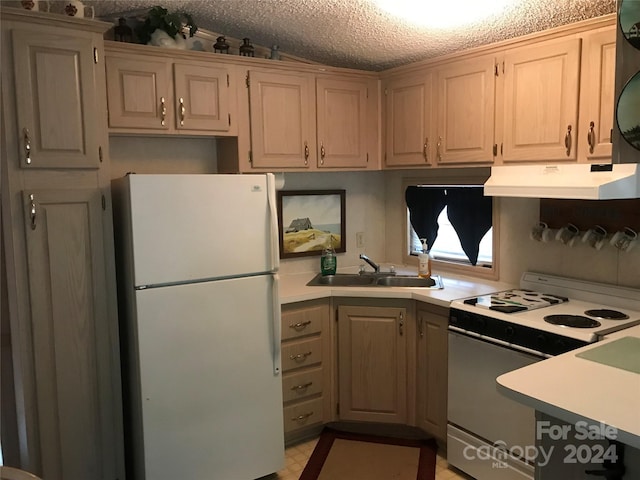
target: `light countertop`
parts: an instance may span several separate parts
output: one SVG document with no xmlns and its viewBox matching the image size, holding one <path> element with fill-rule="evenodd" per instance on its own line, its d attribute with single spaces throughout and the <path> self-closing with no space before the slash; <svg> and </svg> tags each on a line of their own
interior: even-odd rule
<svg viewBox="0 0 640 480">
<path fill-rule="evenodd" d="M 620 368 L 600 363 L 576 356 L 579 353 L 592 350 L 625 337 L 640 337 L 640 325 L 614 333 L 596 343 L 528 366 L 505 374 L 497 378 L 497 388 L 504 395 L 542 412 L 572 424 L 585 420 L 596 425 L 603 424 L 617 429 L 617 439 L 626 444 L 640 449 L 640 374 Z"/>
<path fill-rule="evenodd" d="M 513 288 L 514 285 L 505 283 L 456 275 L 445 274 L 433 272 L 440 275 L 444 284 L 444 289 L 434 289 L 399 287 L 347 287 L 325 286 L 305 286 L 317 273 L 280 274 L 279 296 L 282 304 L 284 304 L 329 297 L 399 298 L 411 299 L 430 303 L 448 308 L 451 300 Z M 396 268 L 397 274 L 402 275 L 418 275 L 415 269 Z M 347 270 L 339 270 L 339 273 L 357 273 L 357 268 Z"/>
</svg>

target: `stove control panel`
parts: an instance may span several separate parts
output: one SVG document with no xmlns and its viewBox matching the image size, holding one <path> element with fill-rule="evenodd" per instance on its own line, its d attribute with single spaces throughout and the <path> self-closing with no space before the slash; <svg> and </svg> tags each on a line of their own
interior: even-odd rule
<svg viewBox="0 0 640 480">
<path fill-rule="evenodd" d="M 540 353 L 544 356 L 555 356 L 588 345 L 588 342 L 508 322 L 484 315 L 451 308 L 450 312 L 449 325 L 457 331 L 465 332 L 477 337 L 483 337 L 489 341 L 493 340 L 502 344 L 506 343 L 516 349 L 521 348 Z"/>
</svg>

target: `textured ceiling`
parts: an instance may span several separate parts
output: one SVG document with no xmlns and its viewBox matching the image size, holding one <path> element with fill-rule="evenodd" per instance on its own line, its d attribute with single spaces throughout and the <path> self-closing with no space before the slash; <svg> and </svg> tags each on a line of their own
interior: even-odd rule
<svg viewBox="0 0 640 480">
<path fill-rule="evenodd" d="M 249 37 L 254 44 L 264 46 L 279 45 L 281 52 L 328 65 L 377 71 L 474 47 L 614 12 L 616 0 L 516 0 L 501 13 L 474 24 L 467 24 L 460 28 L 438 29 L 413 26 L 380 10 L 372 0 L 198 0 L 182 1 L 134 0 L 128 1 L 88 0 L 84 3 L 94 5 L 97 17 L 113 21 L 122 13 L 145 11 L 158 3 L 171 11 L 181 10 L 191 13 L 198 27 L 234 38 Z M 458 6 L 456 0 L 421 0 L 451 4 L 453 16 Z M 493 0 L 476 0 L 487 3 Z"/>
</svg>

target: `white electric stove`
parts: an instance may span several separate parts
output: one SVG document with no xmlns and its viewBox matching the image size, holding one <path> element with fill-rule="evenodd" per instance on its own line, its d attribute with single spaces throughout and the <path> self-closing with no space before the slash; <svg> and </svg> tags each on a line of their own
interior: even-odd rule
<svg viewBox="0 0 640 480">
<path fill-rule="evenodd" d="M 508 341 L 509 337 L 514 337 L 519 326 L 577 340 L 586 344 L 597 341 L 605 335 L 640 323 L 640 290 L 535 273 L 527 272 L 521 278 L 520 289 L 516 289 L 452 301 L 451 309 L 470 313 L 468 322 L 458 326 L 466 330 L 474 331 L 478 334 L 490 336 L 494 330 L 487 327 L 490 321 L 482 321 L 477 315 L 505 322 L 503 330 L 506 335 L 500 335 L 500 339 Z M 457 317 L 466 318 L 464 314 L 458 314 Z M 555 352 L 543 352 L 546 356 Z M 455 327 L 455 319 L 451 324 Z"/>
</svg>

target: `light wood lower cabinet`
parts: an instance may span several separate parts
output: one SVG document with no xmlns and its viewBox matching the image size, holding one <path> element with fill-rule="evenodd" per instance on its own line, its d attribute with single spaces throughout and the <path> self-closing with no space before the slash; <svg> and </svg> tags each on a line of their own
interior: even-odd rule
<svg viewBox="0 0 640 480">
<path fill-rule="evenodd" d="M 286 442 L 291 443 L 308 435 L 323 424 L 332 420 L 332 355 L 329 299 L 282 305 L 282 353 L 284 428 Z"/>
<path fill-rule="evenodd" d="M 449 312 L 447 308 L 424 303 L 418 303 L 416 309 L 417 335 L 417 377 L 416 418 L 417 426 L 439 439 L 446 439 L 447 409 L 448 316 Z"/>
<path fill-rule="evenodd" d="M 338 309 L 339 405 L 339 416 L 341 420 L 347 420 L 398 423 L 408 423 L 407 395 L 407 349 L 410 333 L 408 313 L 409 309 L 405 307 L 346 305 L 339 305 Z"/>
</svg>

